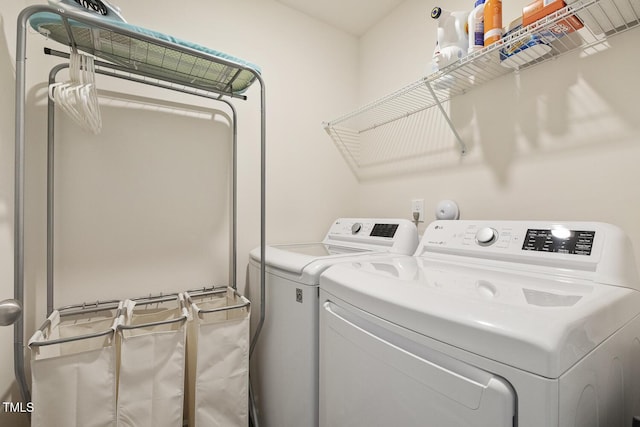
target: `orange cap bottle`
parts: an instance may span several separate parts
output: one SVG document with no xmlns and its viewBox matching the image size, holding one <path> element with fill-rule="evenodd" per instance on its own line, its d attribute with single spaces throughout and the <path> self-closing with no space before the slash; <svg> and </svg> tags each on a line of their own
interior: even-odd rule
<svg viewBox="0 0 640 427">
<path fill-rule="evenodd" d="M 486 47 L 499 40 L 502 36 L 503 31 L 502 26 L 502 0 L 487 0 L 484 9 L 484 46 Z"/>
</svg>

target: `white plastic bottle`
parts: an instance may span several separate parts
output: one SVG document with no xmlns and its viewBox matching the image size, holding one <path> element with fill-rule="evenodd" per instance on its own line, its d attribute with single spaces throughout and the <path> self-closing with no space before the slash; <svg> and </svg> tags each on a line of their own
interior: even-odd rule
<svg viewBox="0 0 640 427">
<path fill-rule="evenodd" d="M 468 49 L 468 40 L 467 29 L 468 11 L 456 11 L 452 12 L 436 6 L 431 12 L 431 18 L 438 20 L 437 37 L 437 48 L 433 59 L 437 69 L 441 69 L 451 64 L 459 59 L 467 53 Z"/>
<path fill-rule="evenodd" d="M 475 0 L 474 9 L 469 13 L 468 22 L 468 31 L 469 47 L 468 52 L 470 53 L 482 49 L 484 46 L 484 8 L 485 0 Z"/>
</svg>

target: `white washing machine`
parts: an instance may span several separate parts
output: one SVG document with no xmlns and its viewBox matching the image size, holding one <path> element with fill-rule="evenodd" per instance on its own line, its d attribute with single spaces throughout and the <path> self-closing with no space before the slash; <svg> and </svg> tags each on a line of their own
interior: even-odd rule
<svg viewBox="0 0 640 427">
<path fill-rule="evenodd" d="M 639 280 L 630 241 L 619 228 L 608 224 L 580 222 L 529 222 L 437 221 L 429 225 L 414 256 L 399 256 L 350 262 L 329 268 L 320 277 L 320 395 L 319 418 L 321 427 L 429 426 L 434 427 L 509 427 L 631 427 L 633 416 L 640 414 L 640 301 Z"/>
<path fill-rule="evenodd" d="M 265 322 L 251 358 L 251 368 L 250 375 L 260 427 L 314 427 L 318 425 L 318 293 L 319 276 L 326 268 L 337 263 L 383 256 L 390 254 L 413 254 L 418 244 L 418 235 L 415 225 L 409 221 L 400 219 L 340 218 L 333 223 L 322 242 L 267 246 L 265 253 L 265 299 Z M 249 275 L 249 296 L 252 301 L 252 311 L 259 312 L 260 276 L 260 247 L 250 252 Z M 253 319 L 257 323 L 257 315 Z"/>
</svg>

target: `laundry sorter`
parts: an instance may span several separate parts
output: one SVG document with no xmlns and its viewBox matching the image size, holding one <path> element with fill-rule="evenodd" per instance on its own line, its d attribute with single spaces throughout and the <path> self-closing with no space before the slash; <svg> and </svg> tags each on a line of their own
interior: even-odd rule
<svg viewBox="0 0 640 427">
<path fill-rule="evenodd" d="M 54 311 L 30 340 L 34 411 L 32 421 L 33 427 L 56 426 L 106 426 L 133 427 L 182 426 L 185 419 L 192 426 L 246 426 L 248 422 L 248 375 L 250 302 L 231 287 L 205 289 L 170 295 L 65 307 Z"/>
<path fill-rule="evenodd" d="M 210 292 L 185 293 L 191 308 L 192 321 L 188 323 L 187 352 L 187 376 L 186 387 L 189 425 L 218 427 L 248 425 L 249 417 L 247 404 L 249 400 L 248 369 L 250 344 L 249 329 L 249 301 L 230 287 Z"/>
<path fill-rule="evenodd" d="M 248 368 L 249 336 L 242 331 L 243 317 L 249 317 L 249 302 L 236 292 L 237 248 L 237 124 L 236 111 L 230 99 L 248 99 L 244 92 L 257 80 L 260 84 L 260 112 L 261 182 L 260 237 L 262 252 L 265 247 L 265 90 L 259 67 L 228 55 L 157 32 L 91 15 L 44 5 L 26 7 L 19 15 L 16 57 L 15 210 L 14 290 L 16 300 L 24 302 L 25 263 L 24 258 L 26 48 L 28 26 L 54 40 L 70 47 L 72 52 L 85 52 L 95 57 L 95 73 L 221 102 L 231 110 L 233 134 L 231 192 L 231 274 L 229 286 L 218 289 L 208 289 L 180 294 L 84 304 L 54 310 L 54 184 L 54 102 L 48 102 L 47 167 L 47 319 L 29 342 L 33 351 L 34 397 L 64 395 L 63 404 L 71 406 L 75 419 L 56 424 L 49 417 L 44 425 L 123 425 L 150 410 L 138 398 L 123 400 L 133 392 L 128 387 L 144 387 L 155 394 L 162 387 L 161 394 L 178 401 L 177 393 L 191 393 L 187 372 L 195 368 L 199 379 L 201 366 L 208 358 L 200 354 L 209 350 L 187 338 L 215 329 L 224 330 L 222 337 L 226 339 L 237 330 L 241 332 L 235 342 L 242 348 L 224 358 L 234 357 Z M 32 401 L 25 372 L 24 316 L 15 323 L 14 356 L 16 377 L 24 402 Z M 242 408 L 238 425 L 246 425 L 248 384 L 247 379 L 237 401 Z M 163 421 L 178 417 L 184 407 L 161 404 L 147 397 L 153 408 L 172 406 L 170 415 L 163 414 Z M 163 381 L 164 370 L 170 368 L 184 379 L 181 391 L 176 381 Z M 37 421 L 41 411 L 52 413 L 61 408 L 58 404 L 48 407 L 35 402 L 33 420 Z M 57 73 L 69 66 L 65 63 L 53 67 L 49 75 L 49 83 L 55 82 Z M 75 384 L 64 391 L 56 384 L 76 378 Z M 68 53 L 45 49 L 46 54 L 69 59 Z M 166 354 L 166 359 L 149 361 L 148 354 Z M 187 362 L 195 351 L 197 364 L 192 366 Z M 204 412 L 204 404 L 195 406 L 195 413 Z M 96 388 L 90 394 L 82 384 Z M 197 343 L 210 344 L 208 339 L 197 339 Z M 199 380 L 194 391 L 196 399 L 198 394 Z M 264 290 L 264 265 L 261 282 Z M 63 361 L 70 361 L 69 365 L 61 367 Z M 83 424 L 79 418 L 88 418 Z"/>
<path fill-rule="evenodd" d="M 119 323 L 116 327 L 116 343 L 118 372 L 117 393 L 117 426 L 138 426 L 181 425 L 183 420 L 184 382 L 187 322 L 189 315 L 183 293 L 171 298 L 151 298 L 142 301 L 128 300 L 124 302 L 119 314 Z"/>
</svg>

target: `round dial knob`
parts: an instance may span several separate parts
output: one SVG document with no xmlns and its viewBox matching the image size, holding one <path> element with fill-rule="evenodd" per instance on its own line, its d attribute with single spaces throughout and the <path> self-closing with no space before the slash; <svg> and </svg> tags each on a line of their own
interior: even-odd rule
<svg viewBox="0 0 640 427">
<path fill-rule="evenodd" d="M 496 230 L 490 227 L 483 227 L 477 231 L 475 238 L 477 243 L 482 246 L 486 246 L 490 245 L 495 242 L 498 234 Z"/>
<path fill-rule="evenodd" d="M 360 223 L 354 223 L 351 228 L 352 234 L 356 234 L 361 230 L 362 226 L 362 224 Z"/>
</svg>

